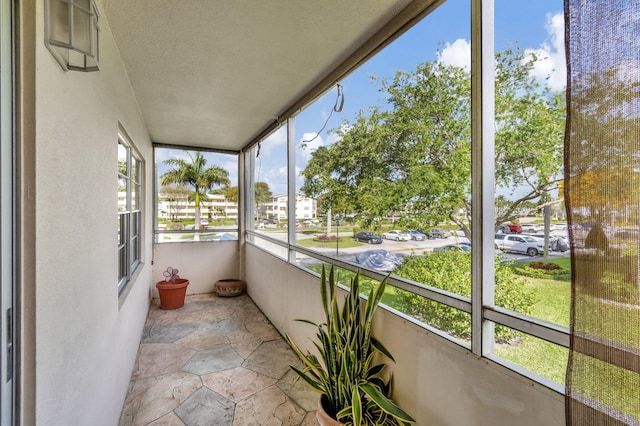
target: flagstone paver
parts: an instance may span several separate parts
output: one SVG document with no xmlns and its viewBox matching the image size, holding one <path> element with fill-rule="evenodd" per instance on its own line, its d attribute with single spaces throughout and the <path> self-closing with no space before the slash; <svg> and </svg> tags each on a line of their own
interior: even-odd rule
<svg viewBox="0 0 640 426">
<path fill-rule="evenodd" d="M 213 294 L 187 296 L 184 308 L 168 311 L 160 309 L 156 299 L 151 307 L 141 342 L 138 357 L 120 419 L 119 426 L 166 426 L 221 425 L 239 426 L 254 425 L 275 425 L 310 426 L 315 424 L 315 411 L 318 395 L 300 381 L 295 382 L 289 364 L 300 365 L 297 358 L 278 332 L 246 294 L 237 297 L 223 298 Z"/>
</svg>

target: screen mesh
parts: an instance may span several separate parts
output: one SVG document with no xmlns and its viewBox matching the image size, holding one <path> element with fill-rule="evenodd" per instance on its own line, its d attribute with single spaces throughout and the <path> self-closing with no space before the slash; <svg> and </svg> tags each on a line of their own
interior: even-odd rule
<svg viewBox="0 0 640 426">
<path fill-rule="evenodd" d="M 566 37 L 568 64 L 567 102 L 568 112 L 565 142 L 565 200 L 568 211 L 572 268 L 571 340 L 567 373 L 567 425 L 640 424 L 640 286 L 639 275 L 640 227 L 640 3 L 636 0 L 565 0 Z"/>
</svg>

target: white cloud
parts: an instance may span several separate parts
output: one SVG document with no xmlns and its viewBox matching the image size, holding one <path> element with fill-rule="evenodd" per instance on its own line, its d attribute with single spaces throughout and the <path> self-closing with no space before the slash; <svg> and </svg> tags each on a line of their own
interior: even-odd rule
<svg viewBox="0 0 640 426">
<path fill-rule="evenodd" d="M 287 140 L 287 126 L 281 126 L 277 131 L 273 133 L 267 138 L 261 142 L 261 153 L 268 154 L 275 148 L 286 144 Z"/>
<path fill-rule="evenodd" d="M 538 48 L 525 49 L 525 58 L 529 60 L 534 54 L 537 58 L 531 75 L 540 80 L 548 80 L 548 86 L 554 90 L 561 90 L 565 88 L 566 82 L 566 70 L 564 40 L 564 17 L 562 11 L 555 14 L 547 13 L 545 27 L 548 37 Z M 442 50 L 436 53 L 438 61 L 445 64 L 457 66 L 469 70 L 471 62 L 471 43 L 464 39 L 458 39 L 451 43 L 447 42 Z"/>
<path fill-rule="evenodd" d="M 274 195 L 286 194 L 287 190 L 287 167 L 283 166 L 282 167 L 271 169 L 264 173 L 260 178 L 256 177 L 256 181 L 266 182 L 269 186 L 269 188 Z"/>
<path fill-rule="evenodd" d="M 279 195 L 286 194 L 288 186 L 287 181 L 287 167 L 281 167 L 269 171 L 260 181 L 266 182 L 273 195 Z M 296 165 L 295 170 L 295 175 L 296 187 L 299 191 L 304 182 L 304 179 L 301 175 L 302 168 Z"/>
<path fill-rule="evenodd" d="M 321 146 L 326 145 L 325 141 L 323 140 L 322 136 L 318 136 L 316 132 L 310 133 L 304 133 L 301 138 L 298 145 L 303 148 L 296 150 L 298 154 L 297 162 L 305 166 L 310 159 L 314 151 Z"/>
<path fill-rule="evenodd" d="M 317 133 L 315 132 L 303 134 L 299 142 L 299 146 L 304 146 L 304 148 L 297 150 L 298 154 L 297 163 L 305 167 L 316 149 L 322 146 L 330 146 L 340 140 L 340 136 L 334 131 L 326 135 L 326 140 L 321 136 L 316 137 Z M 339 128 L 343 132 L 348 130 L 350 126 L 343 124 Z"/>
<path fill-rule="evenodd" d="M 314 150 L 323 145 L 324 145 L 322 136 L 321 136 L 316 132 L 308 132 L 303 134 L 299 143 L 305 145 L 304 151 L 311 152 L 316 151 Z"/>
<path fill-rule="evenodd" d="M 438 62 L 463 68 L 469 70 L 471 63 L 471 43 L 464 39 L 458 39 L 452 43 L 447 42 L 443 50 L 436 53 Z"/>
<path fill-rule="evenodd" d="M 531 72 L 532 76 L 540 80 L 546 80 L 548 77 L 547 83 L 552 90 L 563 90 L 566 85 L 566 68 L 564 42 L 564 17 L 562 13 L 551 14 L 549 13 L 546 18 L 545 28 L 548 34 L 550 40 L 546 40 L 538 49 L 525 49 L 525 60 L 530 59 L 534 54 L 537 59 Z"/>
</svg>

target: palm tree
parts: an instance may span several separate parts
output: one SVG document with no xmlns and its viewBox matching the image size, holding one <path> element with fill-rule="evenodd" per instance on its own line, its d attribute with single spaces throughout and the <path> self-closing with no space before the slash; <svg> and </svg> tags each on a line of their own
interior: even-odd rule
<svg viewBox="0 0 640 426">
<path fill-rule="evenodd" d="M 206 192 L 210 190 L 216 185 L 222 185 L 226 186 L 229 184 L 228 171 L 219 166 L 213 166 L 206 168 L 207 161 L 204 157 L 201 152 L 196 152 L 194 157 L 190 151 L 185 151 L 190 158 L 190 162 L 182 159 L 174 158 L 165 160 L 164 164 L 173 167 L 161 176 L 161 185 L 182 184 L 193 188 L 194 192 L 195 208 L 195 230 L 200 229 L 201 209 L 201 198 L 206 198 Z M 197 232 L 194 239 L 198 239 L 199 235 Z"/>
</svg>

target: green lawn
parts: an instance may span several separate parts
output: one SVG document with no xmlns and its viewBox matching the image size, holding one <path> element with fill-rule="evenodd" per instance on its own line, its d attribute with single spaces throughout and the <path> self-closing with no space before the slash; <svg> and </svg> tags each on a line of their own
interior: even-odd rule
<svg viewBox="0 0 640 426">
<path fill-rule="evenodd" d="M 336 245 L 339 249 L 342 248 L 346 248 L 362 246 L 363 244 L 354 240 L 349 236 L 340 237 L 338 242 L 329 240 L 330 241 L 321 241 L 314 238 L 308 238 L 300 239 L 296 241 L 296 245 L 303 247 L 327 247 L 336 248 Z"/>
<path fill-rule="evenodd" d="M 561 384 L 565 384 L 565 375 L 568 356 L 568 349 L 529 335 L 522 335 L 517 344 L 512 346 L 498 345 L 495 349 L 495 354 L 542 376 Z M 543 280 L 527 278 L 528 285 L 535 287 L 540 298 L 538 302 L 533 306 L 531 316 L 553 323 L 565 326 L 569 326 L 570 304 L 570 283 L 565 281 Z"/>
<path fill-rule="evenodd" d="M 496 346 L 495 354 L 542 376 L 561 384 L 565 384 L 565 375 L 568 356 L 568 350 L 564 348 L 529 335 L 523 335 L 516 346 Z M 571 281 L 546 279 L 540 279 L 525 277 L 527 287 L 535 292 L 539 301 L 532 307 L 531 316 L 552 323 L 568 327 L 570 319 Z M 550 263 L 556 263 L 564 269 L 570 269 L 570 258 L 565 258 L 551 260 Z"/>
</svg>

